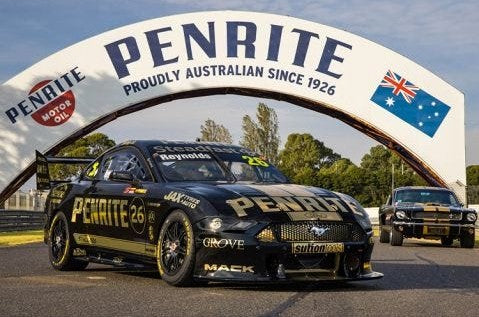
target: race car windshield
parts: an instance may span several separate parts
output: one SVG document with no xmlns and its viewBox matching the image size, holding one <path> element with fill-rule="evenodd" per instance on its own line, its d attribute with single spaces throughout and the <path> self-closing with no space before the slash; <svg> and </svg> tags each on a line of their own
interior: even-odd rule
<svg viewBox="0 0 479 317">
<path fill-rule="evenodd" d="M 181 181 L 210 181 L 215 182 L 222 181 L 226 182 L 231 181 L 230 177 L 212 155 L 208 153 L 177 152 L 173 154 L 159 153 L 152 151 L 152 156 L 163 175 L 168 181 L 180 182 Z"/>
<path fill-rule="evenodd" d="M 218 155 L 235 177 L 237 181 L 251 182 L 256 183 L 261 183 L 265 182 L 270 183 L 289 183 L 288 179 L 277 169 L 263 158 L 256 156 L 218 153 Z"/>
<path fill-rule="evenodd" d="M 396 203 L 422 203 L 426 204 L 430 203 L 433 204 L 454 205 L 458 206 L 460 204 L 452 193 L 448 191 L 442 190 L 413 189 L 411 190 L 401 190 L 396 192 L 395 199 Z"/>
</svg>

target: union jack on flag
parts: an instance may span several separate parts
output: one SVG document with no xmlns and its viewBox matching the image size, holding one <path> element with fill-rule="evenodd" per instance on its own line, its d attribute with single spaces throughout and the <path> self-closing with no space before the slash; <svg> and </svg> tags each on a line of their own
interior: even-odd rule
<svg viewBox="0 0 479 317">
<path fill-rule="evenodd" d="M 426 92 L 396 73 L 391 70 L 388 70 L 372 96 L 371 101 L 432 138 L 447 115 L 451 107 Z"/>
<path fill-rule="evenodd" d="M 399 76 L 390 70 L 389 69 L 387 73 L 384 77 L 383 80 L 380 85 L 380 86 L 394 89 L 393 90 L 392 93 L 397 96 L 401 94 L 408 103 L 411 103 L 412 99 L 416 96 L 416 91 L 420 89 L 409 82 L 404 78 Z"/>
</svg>

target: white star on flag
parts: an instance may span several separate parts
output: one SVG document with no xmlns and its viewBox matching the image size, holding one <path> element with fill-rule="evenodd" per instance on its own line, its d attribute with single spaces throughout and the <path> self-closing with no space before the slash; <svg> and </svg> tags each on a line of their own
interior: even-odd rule
<svg viewBox="0 0 479 317">
<path fill-rule="evenodd" d="M 394 98 L 390 97 L 389 97 L 384 101 L 386 101 L 386 105 L 390 107 L 393 106 L 394 106 L 394 102 L 395 102 Z"/>
</svg>

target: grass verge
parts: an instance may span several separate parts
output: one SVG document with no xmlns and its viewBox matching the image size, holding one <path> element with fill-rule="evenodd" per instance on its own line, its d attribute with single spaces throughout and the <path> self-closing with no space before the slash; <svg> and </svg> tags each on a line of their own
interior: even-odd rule
<svg viewBox="0 0 479 317">
<path fill-rule="evenodd" d="M 43 242 L 43 234 L 44 234 L 43 230 L 32 230 L 30 231 L 24 231 L 6 232 L 0 233 L 0 246 L 10 246 L 29 243 L 38 242 Z"/>
</svg>

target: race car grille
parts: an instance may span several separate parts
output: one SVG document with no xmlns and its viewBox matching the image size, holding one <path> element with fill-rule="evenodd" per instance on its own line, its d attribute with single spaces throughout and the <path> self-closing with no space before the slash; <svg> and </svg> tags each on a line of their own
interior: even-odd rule
<svg viewBox="0 0 479 317">
<path fill-rule="evenodd" d="M 421 211 L 417 212 L 413 212 L 412 214 L 412 218 L 415 219 L 426 219 L 437 220 L 435 219 L 442 220 L 461 220 L 462 218 L 462 214 L 460 213 L 450 213 L 432 212 L 428 212 Z"/>
<path fill-rule="evenodd" d="M 351 223 L 324 223 L 317 221 L 304 221 L 302 222 L 291 222 L 280 224 L 275 224 L 271 226 L 271 228 L 275 234 L 278 241 L 283 242 L 306 241 L 318 241 L 341 242 L 352 242 L 365 240 L 365 234 L 357 224 Z"/>
</svg>

